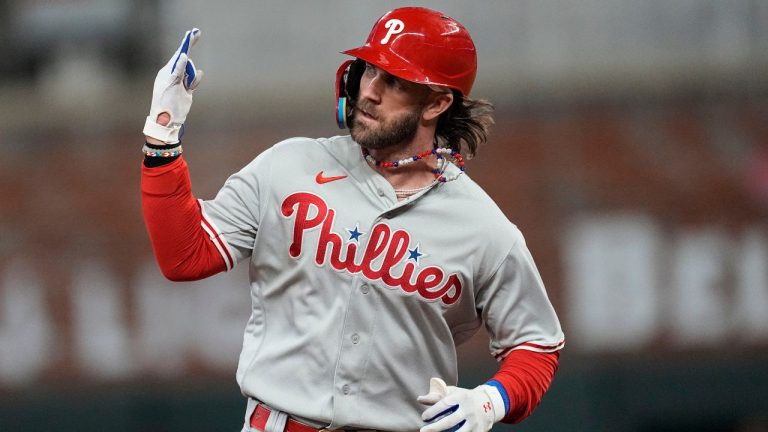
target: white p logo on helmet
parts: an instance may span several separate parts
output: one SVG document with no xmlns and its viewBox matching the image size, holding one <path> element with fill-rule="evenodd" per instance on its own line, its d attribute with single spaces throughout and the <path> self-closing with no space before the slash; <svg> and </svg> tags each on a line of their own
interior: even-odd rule
<svg viewBox="0 0 768 432">
<path fill-rule="evenodd" d="M 380 42 L 382 44 L 388 43 L 391 36 L 398 34 L 402 32 L 404 28 L 404 24 L 401 20 L 397 19 L 390 19 L 385 23 L 384 27 L 388 29 L 388 31 L 385 36 Z"/>
</svg>

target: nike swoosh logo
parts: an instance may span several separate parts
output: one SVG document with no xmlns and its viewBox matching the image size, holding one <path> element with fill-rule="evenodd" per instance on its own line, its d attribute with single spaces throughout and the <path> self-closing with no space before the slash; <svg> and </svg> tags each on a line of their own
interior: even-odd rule
<svg viewBox="0 0 768 432">
<path fill-rule="evenodd" d="M 334 176 L 328 176 L 330 177 L 323 176 L 323 171 L 319 171 L 315 179 L 318 184 L 323 184 L 343 179 L 347 177 L 346 175 Z"/>
</svg>

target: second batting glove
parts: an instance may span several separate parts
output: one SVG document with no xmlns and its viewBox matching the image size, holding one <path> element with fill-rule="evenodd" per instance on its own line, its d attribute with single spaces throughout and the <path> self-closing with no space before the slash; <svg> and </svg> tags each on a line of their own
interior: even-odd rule
<svg viewBox="0 0 768 432">
<path fill-rule="evenodd" d="M 194 28 L 186 33 L 179 47 L 166 65 L 158 72 L 154 84 L 151 108 L 144 127 L 144 134 L 167 144 L 174 144 L 179 142 L 180 132 L 192 105 L 192 94 L 199 84 L 203 76 L 203 72 L 195 68 L 194 63 L 188 58 L 190 48 L 195 45 L 201 34 L 200 29 Z M 166 112 L 170 117 L 170 122 L 164 126 L 157 123 L 158 116 Z"/>
<path fill-rule="evenodd" d="M 490 430 L 493 424 L 501 420 L 505 414 L 505 406 L 504 401 L 498 389 L 492 386 L 484 384 L 472 389 L 449 386 L 440 378 L 431 378 L 430 383 L 430 389 L 428 394 L 417 397 L 420 403 L 431 406 L 423 412 L 422 419 L 429 424 L 420 429 L 420 432 L 441 432 L 445 431 L 478 432 L 485 432 Z"/>
</svg>

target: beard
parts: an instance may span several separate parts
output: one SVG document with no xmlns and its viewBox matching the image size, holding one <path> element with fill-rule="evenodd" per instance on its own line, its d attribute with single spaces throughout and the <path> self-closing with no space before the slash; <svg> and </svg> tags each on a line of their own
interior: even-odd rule
<svg viewBox="0 0 768 432">
<path fill-rule="evenodd" d="M 372 105 L 363 100 L 355 106 L 356 110 L 362 109 L 375 117 L 378 121 L 378 125 L 373 126 L 358 120 L 357 116 L 353 114 L 350 129 L 350 133 L 354 141 L 364 148 L 374 150 L 382 149 L 396 146 L 413 139 L 417 131 L 421 115 L 421 106 L 414 107 L 413 109 L 396 117 L 384 120 Z"/>
</svg>

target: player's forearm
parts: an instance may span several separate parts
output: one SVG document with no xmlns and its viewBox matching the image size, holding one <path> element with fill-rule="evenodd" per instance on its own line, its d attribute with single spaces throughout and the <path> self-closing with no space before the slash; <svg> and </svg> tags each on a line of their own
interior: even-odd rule
<svg viewBox="0 0 768 432">
<path fill-rule="evenodd" d="M 501 367 L 493 379 L 502 385 L 508 396 L 509 411 L 502 421 L 506 423 L 518 423 L 530 415 L 539 404 L 544 394 L 548 390 L 558 366 L 559 360 L 559 352 L 549 353 L 542 353 L 525 350 L 513 350 L 503 361 Z"/>
<path fill-rule="evenodd" d="M 191 185 L 185 161 L 180 158 L 175 161 L 163 166 L 151 168 L 143 165 L 141 185 L 143 213 L 156 258 L 162 272 L 168 279 L 176 281 L 197 280 L 213 275 L 226 269 L 225 263 L 201 225 L 201 210 L 191 191 Z"/>
</svg>

